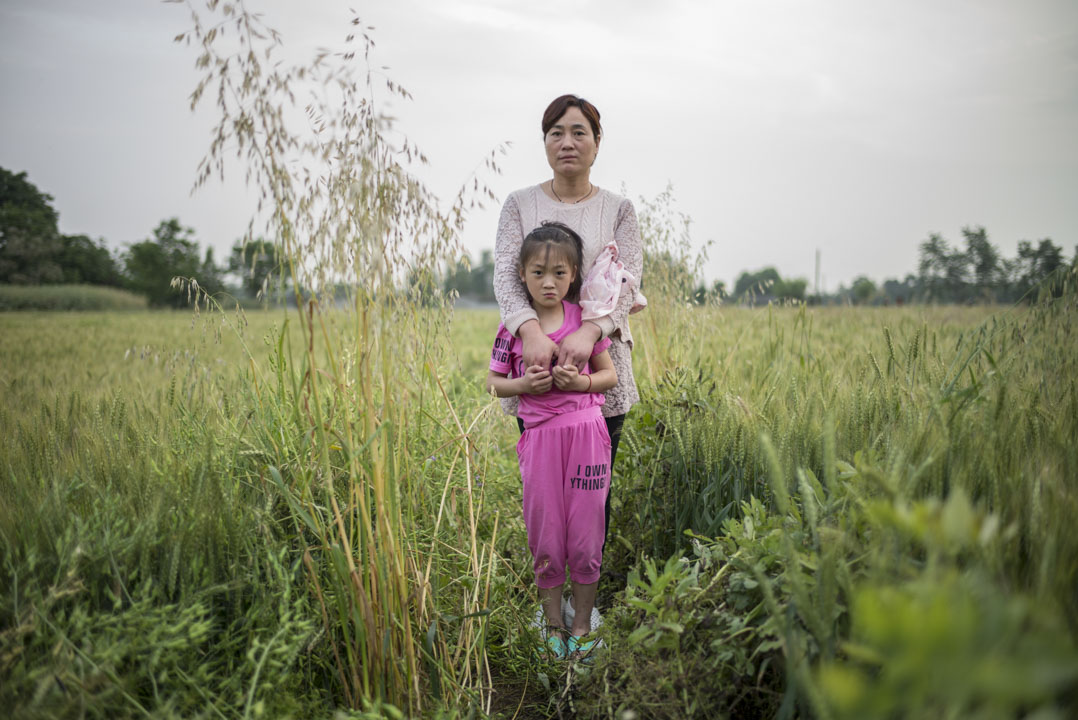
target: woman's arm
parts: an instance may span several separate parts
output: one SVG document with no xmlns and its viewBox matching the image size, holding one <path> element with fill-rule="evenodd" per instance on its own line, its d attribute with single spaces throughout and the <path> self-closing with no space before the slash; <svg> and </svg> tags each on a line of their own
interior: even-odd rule
<svg viewBox="0 0 1078 720">
<path fill-rule="evenodd" d="M 495 268 L 493 282 L 495 296 L 499 305 L 502 323 L 511 334 L 522 339 L 524 343 L 522 354 L 526 365 L 538 365 L 548 367 L 558 346 L 543 333 L 520 280 L 518 261 L 524 234 L 519 208 L 515 194 L 511 194 L 503 206 L 497 231 L 495 249 Z"/>
<path fill-rule="evenodd" d="M 583 322 L 580 328 L 562 340 L 558 352 L 560 364 L 582 366 L 592 351 L 596 342 L 611 335 L 615 330 L 626 323 L 634 298 L 635 293 L 626 284 L 620 291 L 618 301 L 613 311 L 608 315 Z M 631 202 L 626 198 L 620 205 L 614 232 L 615 240 L 618 246 L 618 258 L 633 277 L 636 287 L 640 286 L 643 267 L 642 248 L 635 211 Z"/>
<path fill-rule="evenodd" d="M 642 244 L 635 210 L 630 200 L 624 199 L 620 205 L 613 235 L 618 248 L 618 258 L 623 264 L 626 270 L 633 276 L 635 289 L 641 287 L 643 268 Z M 634 300 L 635 292 L 624 283 L 617 304 L 609 315 L 594 320 L 601 330 L 604 339 L 626 323 Z"/>
<path fill-rule="evenodd" d="M 604 392 L 617 385 L 618 377 L 608 350 L 604 350 L 590 358 L 592 372 L 587 375 L 579 374 L 575 366 L 558 366 L 554 368 L 554 383 L 560 389 L 581 392 Z"/>
<path fill-rule="evenodd" d="M 518 262 L 524 235 L 516 195 L 510 195 L 503 206 L 499 220 L 495 245 L 493 288 L 500 311 L 502 323 L 511 335 L 519 337 L 518 331 L 521 324 L 530 319 L 536 319 L 537 315 L 529 302 L 519 275 Z"/>
</svg>

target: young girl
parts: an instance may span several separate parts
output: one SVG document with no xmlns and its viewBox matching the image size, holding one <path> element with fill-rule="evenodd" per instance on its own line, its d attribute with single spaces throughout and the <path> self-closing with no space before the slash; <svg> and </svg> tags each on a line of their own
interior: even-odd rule
<svg viewBox="0 0 1078 720">
<path fill-rule="evenodd" d="M 594 641 L 586 639 L 596 595 L 605 529 L 604 507 L 610 481 L 611 442 L 600 407 L 604 401 L 603 393 L 617 384 L 617 375 L 608 352 L 609 338 L 597 343 L 585 368 L 557 365 L 550 368 L 522 365 L 522 341 L 499 325 L 486 380 L 487 390 L 501 397 L 520 396 L 518 414 L 525 428 L 517 447 L 523 485 L 523 511 L 540 599 L 548 628 L 546 642 L 556 657 L 580 657 L 593 648 Z M 556 343 L 581 327 L 581 308 L 573 302 L 579 298 L 583 254 L 581 238 L 570 228 L 559 223 L 545 223 L 524 237 L 519 258 L 519 273 L 543 331 Z M 566 628 L 562 616 L 562 593 L 567 565 L 571 576 L 574 616 L 571 628 Z"/>
</svg>

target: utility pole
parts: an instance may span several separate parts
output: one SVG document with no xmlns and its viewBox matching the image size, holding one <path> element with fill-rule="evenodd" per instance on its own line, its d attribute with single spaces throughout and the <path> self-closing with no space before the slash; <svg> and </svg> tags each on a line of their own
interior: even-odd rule
<svg viewBox="0 0 1078 720">
<path fill-rule="evenodd" d="M 820 278 L 821 253 L 818 247 L 815 254 L 815 294 L 818 305 L 821 301 Z"/>
</svg>

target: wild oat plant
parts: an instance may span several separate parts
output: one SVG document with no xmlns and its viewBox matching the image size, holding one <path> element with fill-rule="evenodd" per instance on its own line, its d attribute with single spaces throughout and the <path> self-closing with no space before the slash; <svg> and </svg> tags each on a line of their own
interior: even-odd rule
<svg viewBox="0 0 1078 720">
<path fill-rule="evenodd" d="M 404 139 L 393 141 L 389 121 L 377 111 L 380 91 L 404 100 L 407 92 L 366 65 L 373 43 L 357 17 L 340 53 L 320 52 L 311 62 L 290 68 L 272 63 L 280 38 L 240 3 L 210 3 L 206 17 L 191 9 L 195 29 L 177 39 L 198 48 L 198 66 L 207 73 L 192 95 L 192 106 L 213 96 L 220 119 L 197 183 L 224 172 L 235 154 L 249 182 L 260 190 L 266 235 L 277 241 L 296 295 L 298 325 L 303 346 L 298 358 L 286 351 L 283 331 L 269 365 L 252 364 L 248 402 L 255 409 L 246 430 L 269 456 L 263 475 L 283 499 L 321 621 L 332 689 L 351 709 L 386 703 L 412 715 L 469 700 L 478 710 L 488 705 L 489 672 L 482 632 L 488 601 L 496 533 L 483 542 L 476 529 L 484 498 L 475 481 L 474 452 L 467 427 L 440 386 L 435 357 L 446 343 L 446 303 L 424 292 L 439 269 L 459 251 L 456 236 L 472 196 L 463 190 L 446 211 L 411 172 L 424 158 Z M 435 478 L 424 458 L 437 454 L 453 456 L 446 475 Z M 450 524 L 445 507 L 462 495 L 467 509 Z"/>
</svg>

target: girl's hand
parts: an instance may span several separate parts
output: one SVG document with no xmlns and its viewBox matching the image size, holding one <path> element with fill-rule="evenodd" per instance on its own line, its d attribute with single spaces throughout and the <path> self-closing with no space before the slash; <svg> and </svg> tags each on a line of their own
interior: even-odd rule
<svg viewBox="0 0 1078 720">
<path fill-rule="evenodd" d="M 583 367 L 589 361 L 596 343 L 600 339 L 601 331 L 597 325 L 591 322 L 585 321 L 578 329 L 561 341 L 558 351 L 559 365 L 566 366 Z"/>
<path fill-rule="evenodd" d="M 524 375 L 520 380 L 523 393 L 530 394 L 543 394 L 547 392 L 551 389 L 553 379 L 550 372 L 540 365 L 533 365 L 528 367 Z"/>
<path fill-rule="evenodd" d="M 553 381 L 555 386 L 562 390 L 579 390 L 578 384 L 582 385 L 584 384 L 577 379 L 582 378 L 575 365 L 561 365 L 553 367 Z"/>
<path fill-rule="evenodd" d="M 558 350 L 558 345 L 552 341 L 542 330 L 537 320 L 529 320 L 520 326 L 518 332 L 523 343 L 522 358 L 527 367 L 537 365 L 547 369 L 552 365 L 552 359 Z"/>
</svg>

